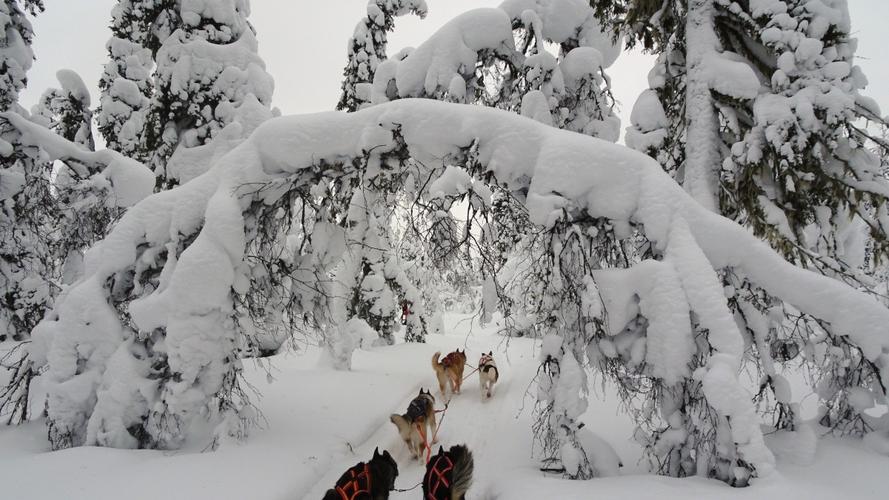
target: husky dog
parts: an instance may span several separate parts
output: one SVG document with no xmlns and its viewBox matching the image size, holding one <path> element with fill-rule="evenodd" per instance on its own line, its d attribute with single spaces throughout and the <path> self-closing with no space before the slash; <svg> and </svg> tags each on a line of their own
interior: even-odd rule
<svg viewBox="0 0 889 500">
<path fill-rule="evenodd" d="M 413 457 L 422 459 L 424 446 L 434 438 L 436 425 L 434 405 L 435 399 L 429 391 L 425 391 L 421 388 L 417 396 L 411 401 L 405 414 L 392 414 L 389 419 L 396 426 L 401 437 L 407 445 Z"/>
<path fill-rule="evenodd" d="M 449 385 L 452 394 L 460 394 L 466 360 L 465 351 L 457 350 L 450 353 L 439 361 L 441 353 L 437 351 L 432 358 L 432 366 L 436 374 L 442 396 L 446 395 L 446 387 Z"/>
<path fill-rule="evenodd" d="M 465 495 L 471 485 L 474 466 L 472 454 L 465 445 L 452 446 L 446 453 L 441 446 L 438 452 L 427 464 L 422 484 L 424 500 L 465 500 Z"/>
<path fill-rule="evenodd" d="M 478 370 L 481 393 L 483 399 L 492 397 L 493 386 L 498 381 L 499 373 L 496 365 L 492 356 L 492 351 L 486 354 L 482 354 L 478 364 Z"/>
<path fill-rule="evenodd" d="M 398 475 L 398 465 L 386 449 L 381 455 L 377 447 L 372 458 L 368 463 L 360 462 L 346 471 L 336 483 L 334 488 L 327 490 L 322 500 L 384 500 L 389 498 L 389 492 L 395 488 L 395 479 Z"/>
</svg>

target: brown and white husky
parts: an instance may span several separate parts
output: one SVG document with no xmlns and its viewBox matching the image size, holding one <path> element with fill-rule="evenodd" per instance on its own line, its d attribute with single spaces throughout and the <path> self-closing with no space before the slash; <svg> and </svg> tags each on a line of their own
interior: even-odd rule
<svg viewBox="0 0 889 500">
<path fill-rule="evenodd" d="M 441 353 L 437 351 L 433 356 L 431 362 L 437 378 L 442 396 L 446 396 L 446 387 L 449 386 L 452 394 L 460 394 L 466 360 L 465 351 L 457 350 L 450 353 L 439 361 Z"/>
<path fill-rule="evenodd" d="M 435 433 L 436 424 L 434 407 L 435 399 L 429 391 L 425 391 L 421 388 L 417 396 L 411 401 L 405 414 L 392 414 L 389 419 L 397 428 L 401 437 L 407 445 L 413 457 L 422 459 L 425 445 L 431 446 Z"/>
<path fill-rule="evenodd" d="M 478 364 L 478 370 L 481 394 L 483 399 L 492 397 L 493 388 L 499 377 L 499 372 L 492 355 L 492 351 L 486 354 L 482 354 Z"/>
</svg>

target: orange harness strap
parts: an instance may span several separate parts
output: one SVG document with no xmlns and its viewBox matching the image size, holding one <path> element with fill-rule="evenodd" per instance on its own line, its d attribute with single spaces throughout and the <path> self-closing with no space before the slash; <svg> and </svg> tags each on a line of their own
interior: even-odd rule
<svg viewBox="0 0 889 500">
<path fill-rule="evenodd" d="M 426 451 L 426 458 L 425 462 L 428 463 L 431 455 L 431 446 L 427 438 L 425 426 L 425 423 L 416 423 L 417 429 L 420 434 L 423 441 L 423 444 Z"/>
<path fill-rule="evenodd" d="M 448 455 L 444 455 L 438 457 L 431 470 L 427 483 L 427 492 L 428 490 L 427 500 L 437 500 L 436 494 L 439 487 L 443 484 L 445 488 L 450 488 L 449 480 L 444 476 L 453 469 L 453 463 Z M 443 470 L 438 467 L 443 459 L 446 461 L 446 465 Z M 435 483 L 433 486 L 432 481 L 434 475 Z"/>
<path fill-rule="evenodd" d="M 342 486 L 338 485 L 336 487 L 337 494 L 338 492 L 343 500 L 355 500 L 359 494 L 365 493 L 370 495 L 371 489 L 371 476 L 369 472 L 369 466 L 365 463 L 361 472 L 356 475 L 355 468 L 348 469 L 352 476 L 350 480 Z M 360 480 L 363 478 L 367 484 L 365 488 L 360 488 Z M 348 488 L 352 490 L 351 495 L 347 492 Z"/>
</svg>

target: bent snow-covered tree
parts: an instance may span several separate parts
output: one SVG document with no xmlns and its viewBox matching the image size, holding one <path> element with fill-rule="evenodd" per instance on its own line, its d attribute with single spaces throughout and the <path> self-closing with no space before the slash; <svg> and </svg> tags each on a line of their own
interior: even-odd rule
<svg viewBox="0 0 889 500">
<path fill-rule="evenodd" d="M 422 100 L 402 100 L 349 114 L 331 113 L 273 119 L 264 123 L 244 142 L 214 162 L 210 170 L 190 183 L 145 199 L 128 212 L 105 239 L 87 253 L 85 276 L 56 304 L 55 315 L 38 326 L 29 353 L 41 369 L 48 392 L 47 410 L 50 429 L 64 429 L 70 439 L 54 442 L 55 447 L 88 444 L 174 446 L 195 429 L 195 419 L 210 418 L 223 424 L 245 416 L 246 409 L 229 404 L 241 366 L 232 355 L 242 333 L 235 311 L 236 297 L 265 282 L 246 265 L 257 214 L 274 215 L 266 209 L 288 196 L 307 195 L 336 176 L 361 175 L 366 169 L 400 165 L 387 160 L 408 155 L 432 177 L 441 177 L 447 165 L 461 166 L 470 151 L 491 182 L 528 195 L 523 200 L 533 222 L 548 227 L 566 220 L 576 224 L 599 219 L 638 226 L 663 259 L 645 264 L 670 277 L 659 290 L 647 290 L 638 267 L 600 274 L 591 268 L 584 279 L 588 291 L 597 285 L 602 300 L 600 312 L 612 331 L 621 331 L 637 306 L 651 323 L 639 357 L 655 376 L 670 382 L 687 378 L 701 384 L 706 405 L 718 416 L 720 439 L 720 458 L 730 453 L 736 464 L 729 476 L 767 474 L 774 460 L 764 444 L 751 396 L 737 380 L 745 342 L 730 312 L 717 271 L 729 267 L 773 295 L 829 323 L 859 345 L 866 357 L 885 373 L 889 371 L 888 340 L 881 328 L 889 319 L 889 311 L 872 298 L 830 278 L 793 266 L 742 228 L 698 205 L 649 158 L 620 146 L 549 127 L 503 111 Z M 148 369 L 135 341 L 146 335 L 157 336 L 170 370 L 159 391 L 133 391 Z M 345 249 L 326 220 L 310 232 L 312 262 L 323 264 Z M 691 373 L 693 351 L 686 349 L 693 316 L 707 329 L 711 356 Z M 143 281 L 145 256 L 175 249 L 178 254 L 162 263 L 161 280 L 155 286 Z M 281 291 L 304 294 L 292 304 L 313 304 L 306 286 Z M 146 441 L 138 436 L 143 433 L 175 433 Z"/>
</svg>

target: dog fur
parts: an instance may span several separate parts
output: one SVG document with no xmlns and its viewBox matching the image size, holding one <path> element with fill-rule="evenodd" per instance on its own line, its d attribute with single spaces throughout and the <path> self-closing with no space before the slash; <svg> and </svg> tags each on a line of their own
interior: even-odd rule
<svg viewBox="0 0 889 500">
<path fill-rule="evenodd" d="M 430 391 L 425 391 L 421 388 L 417 396 L 411 401 L 405 414 L 390 414 L 390 420 L 397 428 L 400 435 L 414 458 L 423 458 L 424 445 L 423 432 L 426 436 L 426 440 L 434 440 L 436 425 L 434 405 L 436 400 Z"/>
<path fill-rule="evenodd" d="M 447 500 L 465 500 L 465 496 L 471 485 L 474 468 L 473 455 L 465 445 L 457 445 L 451 447 L 446 453 L 441 446 L 436 455 L 432 457 L 427 465 L 422 484 L 424 499 Z M 439 484 L 437 476 L 433 471 L 438 459 L 446 455 L 452 462 L 453 468 L 444 474 L 448 487 L 443 482 Z M 434 487 L 438 484 L 437 489 Z"/>
<path fill-rule="evenodd" d="M 494 384 L 499 380 L 499 372 L 495 362 L 492 356 L 492 351 L 488 351 L 490 352 L 482 355 L 479 361 L 478 370 L 481 394 L 483 399 L 492 397 L 492 395 Z"/>
<path fill-rule="evenodd" d="M 438 380 L 440 391 L 443 397 L 447 396 L 446 389 L 449 388 L 452 394 L 460 394 L 466 360 L 465 352 L 458 349 L 450 353 L 440 361 L 441 352 L 436 352 L 432 358 L 432 366 Z"/>
<path fill-rule="evenodd" d="M 354 497 L 354 500 L 385 500 L 389 498 L 389 492 L 395 489 L 395 480 L 398 475 L 397 463 L 385 449 L 381 455 L 377 447 L 372 458 L 367 464 L 370 477 L 370 490 L 369 494 L 364 493 Z M 343 486 L 352 480 L 351 470 L 363 470 L 365 463 L 360 462 L 342 474 L 337 482 L 336 486 Z M 323 500 L 342 500 L 342 496 L 333 487 L 325 493 Z"/>
</svg>

